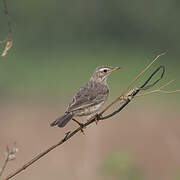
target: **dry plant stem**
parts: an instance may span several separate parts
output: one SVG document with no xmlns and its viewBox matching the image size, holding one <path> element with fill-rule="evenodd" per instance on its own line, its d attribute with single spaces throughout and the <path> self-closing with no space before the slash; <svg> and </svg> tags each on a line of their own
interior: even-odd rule
<svg viewBox="0 0 180 180">
<path fill-rule="evenodd" d="M 15 156 L 18 151 L 18 147 L 17 149 L 16 144 L 15 142 L 14 145 L 12 149 L 9 149 L 9 147 L 5 148 L 8 150 L 6 150 L 6 154 L 5 161 L 1 169 L 0 170 L 0 180 L 1 180 L 2 176 L 3 173 L 9 161 L 14 160 L 16 156 Z"/>
<path fill-rule="evenodd" d="M 72 132 L 70 132 L 66 133 L 65 137 L 59 142 L 57 144 L 53 145 L 46 150 L 42 152 L 37 155 L 31 160 L 26 163 L 21 167 L 6 177 L 5 180 L 9 180 L 10 179 L 24 170 L 28 167 L 30 166 L 41 158 L 45 156 L 48 153 L 53 150 L 57 147 L 61 145 L 65 142 L 71 138 L 85 127 L 86 127 L 91 124 L 97 120 L 102 120 L 107 119 L 112 116 L 116 114 L 122 110 L 132 99 L 140 90 L 141 89 L 135 89 L 135 91 L 132 91 L 132 98 L 129 98 L 125 101 L 124 102 L 119 109 L 104 117 L 102 117 L 103 113 L 107 111 L 112 105 L 119 101 L 124 94 L 124 93 L 122 94 L 109 105 L 101 112 L 100 113 L 89 120 L 84 124 L 80 127 L 79 127 Z M 164 53 L 162 54 L 157 56 L 145 69 L 132 81 L 128 87 L 133 83 L 145 72 L 150 68 L 155 61 L 156 60 L 161 56 L 165 54 Z M 144 86 L 149 82 L 147 82 L 142 86 Z"/>
<path fill-rule="evenodd" d="M 157 89 L 146 93 L 144 93 L 136 96 L 139 97 L 147 95 L 150 95 L 151 94 L 160 92 L 166 94 L 171 94 L 175 93 L 180 92 L 180 90 L 178 90 L 168 91 L 164 90 Z"/>
<path fill-rule="evenodd" d="M 0 41 L 0 44 L 5 43 L 6 43 L 5 49 L 4 50 L 2 54 L 0 55 L 2 56 L 6 56 L 7 52 L 9 51 L 12 46 L 13 42 L 11 38 L 12 30 L 11 26 L 11 22 L 10 17 L 8 11 L 6 0 L 2 0 L 4 9 L 4 12 L 7 17 L 8 28 L 8 32 L 7 36 L 4 40 Z"/>
<path fill-rule="evenodd" d="M 136 97 L 139 97 L 152 94 L 154 93 L 158 93 L 158 92 L 166 94 L 170 94 L 180 92 L 180 89 L 176 90 L 169 91 L 165 90 L 162 89 L 164 88 L 173 82 L 175 80 L 172 80 L 168 82 L 162 86 L 158 89 L 156 89 L 152 91 L 145 93 L 137 95 Z"/>
<path fill-rule="evenodd" d="M 2 175 L 8 163 L 9 159 L 9 148 L 7 146 L 7 152 L 5 161 L 1 169 L 0 170 L 0 180 L 1 180 Z"/>
<path fill-rule="evenodd" d="M 132 85 L 146 72 L 154 63 L 158 58 L 166 54 L 168 52 L 164 52 L 156 56 L 153 60 L 143 71 L 138 74 L 138 76 L 136 76 L 136 78 L 131 81 L 127 87 L 123 92 L 122 94 L 125 94 Z"/>
<path fill-rule="evenodd" d="M 128 85 L 126 89 L 122 92 L 118 98 L 117 98 L 110 104 L 101 112 L 98 114 L 101 115 L 106 111 L 114 104 L 121 100 L 121 99 L 131 86 L 145 73 L 154 63 L 158 58 L 166 54 L 168 52 L 164 52 L 156 56 L 146 68 L 135 77 L 136 78 L 132 80 Z"/>
<path fill-rule="evenodd" d="M 11 174 L 6 177 L 5 180 L 9 180 L 10 179 L 21 172 L 41 158 L 51 151 L 65 142 L 80 131 L 81 131 L 83 127 L 80 127 L 78 128 L 72 132 L 70 132 L 66 133 L 65 137 L 59 142 L 56 144 L 50 147 L 46 150 L 40 153 L 31 160 L 25 164 L 20 168 Z M 94 122 L 95 121 L 92 121 L 88 122 L 85 124 L 84 123 L 84 127 L 85 127 Z"/>
<path fill-rule="evenodd" d="M 5 48 L 2 54 L 1 55 L 2 57 L 6 56 L 8 52 L 11 48 L 13 44 L 13 42 L 14 41 L 11 40 L 7 41 Z"/>
</svg>

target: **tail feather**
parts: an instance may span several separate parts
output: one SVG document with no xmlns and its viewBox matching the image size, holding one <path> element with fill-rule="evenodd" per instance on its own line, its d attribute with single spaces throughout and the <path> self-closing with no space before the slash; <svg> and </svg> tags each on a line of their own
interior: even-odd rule
<svg viewBox="0 0 180 180">
<path fill-rule="evenodd" d="M 72 119 L 73 115 L 72 113 L 68 112 L 66 113 L 62 116 L 58 118 L 53 122 L 49 125 L 51 126 L 55 126 L 58 125 L 58 127 L 63 127 Z"/>
</svg>

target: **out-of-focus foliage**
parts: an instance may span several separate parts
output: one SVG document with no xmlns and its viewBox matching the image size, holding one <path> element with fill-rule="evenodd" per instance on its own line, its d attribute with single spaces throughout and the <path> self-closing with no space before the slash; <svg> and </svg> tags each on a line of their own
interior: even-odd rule
<svg viewBox="0 0 180 180">
<path fill-rule="evenodd" d="M 180 180 L 180 175 L 179 168 L 178 167 L 174 174 L 176 174 L 172 176 L 175 177 L 171 179 L 176 180 Z"/>
<path fill-rule="evenodd" d="M 35 47 L 43 46 L 47 48 L 52 47 L 57 47 L 66 46 L 69 41 L 83 45 L 88 43 L 88 41 L 99 41 L 103 42 L 103 40 L 115 41 L 119 43 L 132 44 L 137 44 L 143 47 L 143 45 L 165 48 L 169 50 L 178 50 L 180 40 L 180 36 L 178 36 L 180 29 L 180 24 L 179 19 L 180 15 L 179 6 L 179 1 L 175 0 L 160 0 L 158 1 L 154 0 L 150 1 L 144 0 L 132 1 L 128 0 L 118 1 L 114 0 L 110 1 L 105 0 L 101 1 L 93 0 L 92 1 L 82 0 L 75 1 L 71 0 L 69 1 L 61 0 L 63 1 L 53 0 L 51 2 L 42 0 L 36 1 L 22 1 L 19 0 L 15 1 L 9 1 L 8 4 L 11 17 L 14 26 L 13 30 L 14 37 L 17 41 L 16 45 Z M 5 31 L 6 26 L 1 12 L 1 31 Z"/>
<path fill-rule="evenodd" d="M 130 154 L 126 152 L 121 151 L 119 152 L 115 152 L 109 155 L 105 161 L 103 165 L 103 170 L 104 174 L 107 179 L 110 177 L 111 177 L 115 180 L 122 180 L 120 179 L 127 180 L 142 180 L 143 178 L 143 174 L 141 170 L 132 163 L 130 156 Z"/>
<path fill-rule="evenodd" d="M 72 1 L 59 0 L 45 1 L 41 0 L 35 1 L 23 1 L 17 0 L 15 1 L 7 1 L 8 8 L 12 23 L 12 37 L 14 41 L 14 45 L 6 58 L 1 61 L 0 72 L 0 78 L 1 94 L 40 94 L 59 95 L 64 93 L 62 92 L 72 93 L 85 83 L 96 66 L 103 65 L 122 66 L 123 68 L 119 76 L 113 75 L 111 82 L 118 93 L 138 72 L 156 55 L 165 50 L 169 51 L 167 57 L 162 57 L 161 63 L 165 64 L 168 68 L 167 74 L 169 79 L 176 79 L 180 75 L 178 68 L 179 64 L 180 26 L 179 17 L 180 19 L 179 1 L 173 0 L 155 0 L 149 1 L 145 0 L 131 1 L 102 0 L 82 1 L 84 0 Z M 3 9 L 0 5 L 0 27 L 0 38 L 3 39 L 7 33 L 7 26 L 6 17 L 3 13 Z M 4 47 L 0 47 L 1 52 Z M 117 80 L 121 82 L 117 84 Z"/>
</svg>

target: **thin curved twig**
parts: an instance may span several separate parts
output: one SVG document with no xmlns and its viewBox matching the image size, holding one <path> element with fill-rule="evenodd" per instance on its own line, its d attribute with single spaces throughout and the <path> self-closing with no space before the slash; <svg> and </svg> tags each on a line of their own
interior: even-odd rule
<svg viewBox="0 0 180 180">
<path fill-rule="evenodd" d="M 121 99 L 131 86 L 145 73 L 155 62 L 157 60 L 162 56 L 166 54 L 168 52 L 164 52 L 160 54 L 155 57 L 150 63 L 150 64 L 147 65 L 145 69 L 138 74 L 128 85 L 126 89 L 121 93 L 119 97 L 117 97 L 114 101 L 104 108 L 104 110 L 99 113 L 101 115 L 106 111 L 114 104 L 121 100 Z"/>
<path fill-rule="evenodd" d="M 163 89 L 166 87 L 174 81 L 175 80 L 172 80 L 163 85 L 159 88 L 149 92 L 137 95 L 136 97 L 142 97 L 140 96 L 150 95 L 151 94 L 160 92 L 166 94 L 170 94 L 178 92 L 180 92 L 180 89 L 176 90 L 174 90 L 168 91 Z"/>
<path fill-rule="evenodd" d="M 161 66 L 158 67 L 150 76 L 140 87 L 141 88 L 135 88 L 127 93 L 128 94 L 124 95 L 123 99 L 124 101 L 124 105 L 123 103 L 121 107 L 120 105 L 120 108 L 113 112 L 108 115 L 104 116 L 105 117 L 101 117 L 98 119 L 103 120 L 109 118 L 120 112 L 126 105 L 128 105 L 129 102 L 142 90 L 146 90 L 152 87 L 158 83 L 163 77 L 165 72 L 165 67 L 161 65 Z M 161 68 L 163 70 L 161 74 L 160 79 L 159 77 L 156 81 L 149 85 L 148 84 L 153 77 L 155 75 L 156 75 Z"/>
<path fill-rule="evenodd" d="M 153 65 L 156 60 L 167 53 L 168 52 L 164 52 L 160 54 L 155 57 L 151 63 L 147 65 L 147 66 L 143 71 L 138 74 L 138 76 L 136 76 L 136 78 L 131 81 L 127 87 L 123 92 L 124 95 L 128 90 L 141 76 Z"/>
</svg>

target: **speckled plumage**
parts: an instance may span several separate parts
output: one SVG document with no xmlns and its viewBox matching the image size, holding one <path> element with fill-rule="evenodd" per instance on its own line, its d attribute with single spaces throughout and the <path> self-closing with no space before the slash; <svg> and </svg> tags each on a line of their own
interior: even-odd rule
<svg viewBox="0 0 180 180">
<path fill-rule="evenodd" d="M 95 71 L 90 79 L 75 95 L 72 100 L 69 104 L 63 116 L 60 117 L 54 121 L 51 125 L 52 126 L 58 125 L 59 127 L 63 127 L 75 116 L 85 116 L 93 114 L 97 112 L 102 106 L 107 99 L 109 94 L 109 89 L 106 80 L 109 74 L 114 71 L 119 69 L 119 67 L 115 67 L 115 68 L 107 66 L 100 66 L 102 67 L 97 67 Z"/>
<path fill-rule="evenodd" d="M 88 83 L 78 91 L 73 98 L 66 111 L 69 112 L 74 112 L 77 116 L 88 115 L 93 114 L 91 113 L 87 113 L 89 112 L 84 110 L 86 109 L 90 109 L 92 107 L 105 102 L 107 98 L 109 93 L 109 89 L 107 85 L 103 83 L 97 83 L 91 80 Z"/>
</svg>

